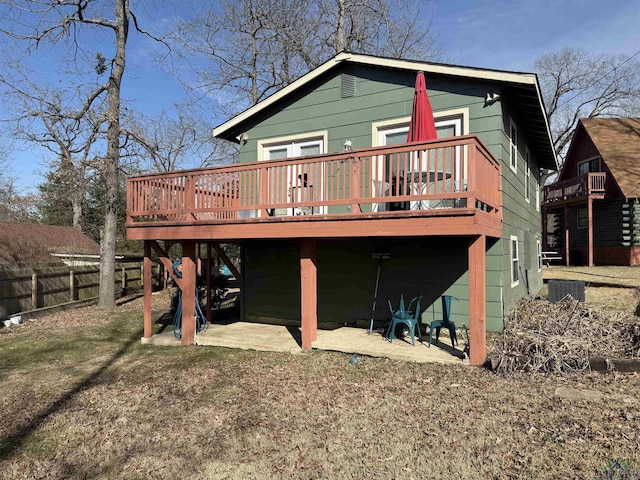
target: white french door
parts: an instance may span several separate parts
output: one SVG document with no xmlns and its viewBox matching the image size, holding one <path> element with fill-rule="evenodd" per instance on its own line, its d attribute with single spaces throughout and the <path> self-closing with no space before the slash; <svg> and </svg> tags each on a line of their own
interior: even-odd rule
<svg viewBox="0 0 640 480">
<path fill-rule="evenodd" d="M 321 199 L 321 195 L 323 184 L 322 170 L 302 165 L 288 165 L 284 174 L 280 172 L 275 175 L 283 175 L 286 186 L 286 202 L 301 202 L 307 199 Z M 272 160 L 313 155 L 319 155 L 324 153 L 324 143 L 322 139 L 302 139 L 274 145 L 264 145 L 264 160 Z M 322 207 L 303 207 L 299 208 L 276 209 L 273 215 L 299 215 L 323 213 Z M 271 187 L 274 188 L 274 184 L 279 181 L 273 176 L 270 180 Z"/>
</svg>

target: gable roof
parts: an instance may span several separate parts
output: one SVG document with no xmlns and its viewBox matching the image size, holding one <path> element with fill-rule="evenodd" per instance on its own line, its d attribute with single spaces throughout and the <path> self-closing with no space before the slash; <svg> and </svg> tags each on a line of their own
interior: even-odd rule
<svg viewBox="0 0 640 480">
<path fill-rule="evenodd" d="M 520 123 L 530 134 L 532 144 L 538 154 L 538 159 L 542 167 L 557 170 L 557 160 L 551 137 L 549 125 L 538 81 L 536 74 L 505 71 L 410 60 L 381 57 L 346 52 L 342 52 L 264 100 L 213 129 L 214 136 L 238 143 L 236 136 L 247 129 L 242 127 L 255 116 L 294 93 L 325 73 L 348 64 L 352 64 L 415 71 L 422 71 L 428 74 L 438 74 L 455 77 L 489 81 L 501 84 L 506 96 L 512 98 L 517 110 L 521 114 Z"/>
<path fill-rule="evenodd" d="M 34 261 L 55 263 L 55 259 L 48 254 L 53 253 L 100 254 L 100 246 L 80 231 L 72 227 L 20 223 L 0 222 L 0 244 L 2 248 L 2 256 L 0 256 L 0 263 L 22 263 Z"/>
<path fill-rule="evenodd" d="M 588 118 L 579 120 L 580 122 L 598 150 L 602 159 L 615 179 L 623 194 L 627 198 L 640 196 L 640 118 Z"/>
</svg>

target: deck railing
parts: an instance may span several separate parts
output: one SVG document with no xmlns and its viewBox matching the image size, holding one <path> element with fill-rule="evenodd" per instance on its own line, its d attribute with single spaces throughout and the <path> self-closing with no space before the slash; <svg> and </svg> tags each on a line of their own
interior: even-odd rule
<svg viewBox="0 0 640 480">
<path fill-rule="evenodd" d="M 147 175 L 128 179 L 127 190 L 127 223 L 152 222 L 191 222 L 220 223 L 240 221 L 263 221 L 267 218 L 300 215 L 361 214 L 385 214 L 391 210 L 479 209 L 494 215 L 501 215 L 501 166 L 476 136 L 463 136 L 442 140 L 364 149 L 332 154 L 267 161 L 196 170 Z"/>
<path fill-rule="evenodd" d="M 548 203 L 580 197 L 587 197 L 593 195 L 605 195 L 607 187 L 607 178 L 606 173 L 602 172 L 585 174 L 578 177 L 549 185 L 544 187 L 544 191 L 543 202 Z"/>
</svg>

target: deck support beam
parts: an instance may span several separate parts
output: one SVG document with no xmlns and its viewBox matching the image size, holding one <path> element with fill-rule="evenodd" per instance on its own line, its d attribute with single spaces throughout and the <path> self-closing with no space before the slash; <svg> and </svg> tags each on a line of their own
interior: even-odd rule
<svg viewBox="0 0 640 480">
<path fill-rule="evenodd" d="M 152 295 L 152 272 L 151 249 L 151 241 L 144 241 L 143 277 L 143 318 L 144 332 L 143 334 L 144 338 L 151 338 L 153 333 L 152 328 L 152 307 L 151 303 Z"/>
<path fill-rule="evenodd" d="M 229 269 L 236 279 L 241 283 L 241 274 L 229 258 L 221 247 L 219 243 L 215 242 L 217 243 L 213 243 L 213 247 L 215 250 L 218 256 L 225 264 Z"/>
<path fill-rule="evenodd" d="M 182 289 L 182 279 L 176 276 L 173 271 L 173 264 L 165 250 L 163 250 L 160 246 L 155 240 L 151 240 L 150 243 L 151 248 L 155 251 L 159 258 L 159 260 L 165 268 L 165 272 L 169 273 L 180 289 Z M 168 249 L 171 247 L 167 247 L 167 251 Z"/>
<path fill-rule="evenodd" d="M 312 347 L 312 342 L 317 339 L 317 265 L 316 256 L 317 252 L 315 239 L 302 239 L 300 249 L 301 300 L 301 319 L 302 341 L 302 348 L 309 351 Z"/>
<path fill-rule="evenodd" d="M 207 323 L 210 324 L 212 323 L 212 292 L 211 294 L 212 286 L 212 246 L 210 242 L 207 243 L 206 270 L 206 315 Z"/>
<path fill-rule="evenodd" d="M 568 267 L 570 264 L 570 260 L 569 256 L 570 252 L 569 238 L 568 215 L 568 209 L 566 203 L 564 206 L 564 220 L 565 254 L 565 265 Z"/>
<path fill-rule="evenodd" d="M 594 266 L 593 256 L 594 250 L 593 220 L 593 200 L 590 196 L 588 199 L 588 266 L 590 267 Z"/>
<path fill-rule="evenodd" d="M 482 366 L 486 360 L 486 235 L 470 237 L 468 251 L 469 287 L 469 298 L 470 364 L 476 366 Z"/>
<path fill-rule="evenodd" d="M 182 345 L 190 345 L 195 343 L 195 324 L 196 292 L 196 254 L 194 241 L 183 241 L 182 244 L 182 296 Z"/>
</svg>

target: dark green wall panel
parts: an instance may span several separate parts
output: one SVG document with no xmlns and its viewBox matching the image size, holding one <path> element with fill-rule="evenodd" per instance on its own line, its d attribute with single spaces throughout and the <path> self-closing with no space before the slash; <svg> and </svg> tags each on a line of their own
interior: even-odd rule
<svg viewBox="0 0 640 480">
<path fill-rule="evenodd" d="M 423 317 L 425 321 L 441 313 L 440 295 L 446 294 L 459 298 L 455 311 L 459 322 L 468 324 L 468 280 L 467 239 L 462 237 L 443 240 L 438 238 L 404 239 L 372 239 L 319 241 L 317 256 L 318 280 L 318 321 L 342 323 L 367 320 L 371 318 L 378 261 L 372 257 L 372 253 L 390 253 L 391 259 L 382 261 L 375 318 L 381 321 L 389 318 L 388 299 L 396 305 L 402 293 L 407 301 L 415 296 L 423 294 Z M 244 266 L 245 288 L 243 308 L 245 315 L 250 315 L 300 320 L 300 306 L 299 245 L 287 242 L 255 241 L 245 244 L 245 262 Z M 489 329 L 501 328 L 502 323 L 502 310 L 500 300 L 500 274 L 488 273 L 487 278 L 487 323 Z"/>
</svg>

